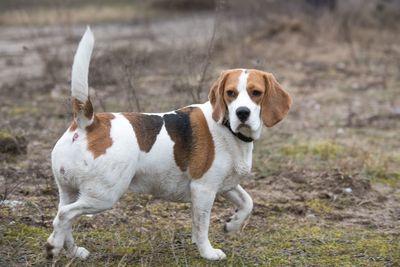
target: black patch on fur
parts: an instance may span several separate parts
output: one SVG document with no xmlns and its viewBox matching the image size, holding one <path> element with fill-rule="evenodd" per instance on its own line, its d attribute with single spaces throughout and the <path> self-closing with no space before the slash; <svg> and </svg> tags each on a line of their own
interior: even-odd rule
<svg viewBox="0 0 400 267">
<path fill-rule="evenodd" d="M 165 122 L 165 126 L 168 133 L 171 138 L 174 142 L 174 153 L 175 161 L 182 171 L 186 171 L 189 164 L 191 148 L 193 142 L 192 129 L 190 118 L 190 113 L 193 108 L 183 108 L 185 109 L 175 111 L 175 113 L 167 114 L 163 116 Z"/>
<path fill-rule="evenodd" d="M 53 257 L 53 255 L 52 251 L 54 248 L 54 246 L 48 243 L 47 242 L 45 247 L 46 251 L 46 258 L 48 259 L 52 259 Z"/>
</svg>

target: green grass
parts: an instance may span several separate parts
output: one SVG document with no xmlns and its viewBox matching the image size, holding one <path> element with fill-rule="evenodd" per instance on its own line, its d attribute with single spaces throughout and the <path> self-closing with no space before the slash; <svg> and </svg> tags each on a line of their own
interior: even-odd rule
<svg viewBox="0 0 400 267">
<path fill-rule="evenodd" d="M 0 140 L 5 141 L 10 141 L 15 140 L 15 137 L 11 134 L 8 132 L 0 131 Z"/>
<path fill-rule="evenodd" d="M 219 262 L 212 262 L 201 259 L 194 245 L 190 244 L 190 228 L 186 227 L 178 229 L 164 227 L 150 232 L 142 232 L 135 231 L 126 224 L 100 229 L 89 229 L 75 232 L 77 242 L 89 249 L 92 253 L 87 261 L 73 260 L 72 266 L 93 266 L 100 262 L 110 266 L 240 266 L 342 266 L 398 266 L 400 262 L 400 235 L 382 234 L 372 229 L 346 228 L 336 226 L 326 227 L 315 225 L 305 221 L 299 223 L 289 218 L 270 218 L 270 224 L 246 230 L 238 236 L 228 236 L 222 233 L 220 228 L 213 228 L 211 232 L 216 247 L 224 249 L 227 254 L 227 259 Z M 11 262 L 30 265 L 43 265 L 49 262 L 44 258 L 43 247 L 50 230 L 42 227 L 17 223 L 6 226 L 2 224 L 0 246 L 8 249 L 1 252 L 4 265 Z M 72 261 L 61 254 L 57 262 L 62 265 Z"/>
<path fill-rule="evenodd" d="M 382 183 L 395 187 L 399 184 L 400 180 L 400 158 L 396 155 L 374 154 L 374 155 L 367 157 L 365 161 L 365 170 L 366 174 L 373 182 L 377 182 Z"/>
<path fill-rule="evenodd" d="M 311 199 L 307 201 L 306 202 L 306 206 L 313 212 L 319 215 L 324 215 L 331 214 L 333 210 L 331 206 L 329 204 L 327 200 L 315 199 Z"/>
<path fill-rule="evenodd" d="M 313 156 L 318 157 L 324 160 L 335 158 L 341 155 L 344 151 L 344 147 L 331 141 L 321 141 L 317 142 L 302 143 L 290 145 L 286 145 L 281 148 L 281 153 L 286 156 L 289 156 L 297 158 L 302 158 L 306 156 Z"/>
<path fill-rule="evenodd" d="M 274 141 L 262 140 L 260 146 L 255 148 L 254 163 L 254 170 L 264 176 L 280 173 L 283 171 L 293 171 L 320 172 L 338 169 L 349 174 L 361 174 L 374 183 L 380 183 L 395 187 L 400 183 L 400 155 L 389 149 L 375 148 L 367 148 L 361 144 L 350 146 L 344 144 L 338 141 L 327 139 L 322 139 L 318 141 L 304 141 L 300 138 L 294 139 L 289 138 L 283 145 L 281 139 L 277 145 Z"/>
</svg>

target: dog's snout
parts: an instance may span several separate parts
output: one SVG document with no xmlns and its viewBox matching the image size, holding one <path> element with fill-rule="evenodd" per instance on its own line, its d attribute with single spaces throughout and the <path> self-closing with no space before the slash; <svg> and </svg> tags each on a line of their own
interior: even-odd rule
<svg viewBox="0 0 400 267">
<path fill-rule="evenodd" d="M 238 109 L 237 107 L 236 114 L 237 116 L 241 122 L 245 122 L 249 117 L 250 116 L 250 112 L 249 108 L 245 107 L 239 107 Z"/>
</svg>

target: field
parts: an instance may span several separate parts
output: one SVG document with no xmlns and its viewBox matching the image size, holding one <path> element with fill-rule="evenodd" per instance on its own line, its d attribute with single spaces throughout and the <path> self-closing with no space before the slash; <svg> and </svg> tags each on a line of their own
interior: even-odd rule
<svg viewBox="0 0 400 267">
<path fill-rule="evenodd" d="M 265 13 L 265 2 L 257 2 L 244 6 L 239 0 L 220 4 L 215 12 L 209 1 L 193 1 L 194 8 L 184 9 L 179 5 L 166 7 L 163 0 L 153 1 L 152 5 L 126 1 L 109 2 L 71 1 L 69 6 L 41 0 L 37 8 L 21 0 L 15 6 L 3 4 L 0 17 L 0 266 L 325 266 L 400 266 L 400 35 L 393 14 L 383 8 L 369 9 L 357 13 L 322 10 L 288 10 L 288 6 L 278 4 Z M 58 202 L 58 192 L 51 173 L 50 154 L 53 146 L 72 121 L 69 81 L 73 57 L 78 42 L 89 22 L 95 35 L 96 43 L 90 69 L 90 93 L 96 111 L 129 111 L 156 112 L 172 110 L 197 102 L 206 102 L 209 87 L 222 70 L 233 68 L 255 68 L 271 72 L 295 100 L 288 117 L 273 128 L 265 128 L 261 139 L 255 142 L 252 175 L 242 185 L 254 199 L 254 210 L 246 228 L 238 235 L 228 235 L 223 232 L 224 222 L 236 208 L 219 196 L 212 212 L 210 239 L 213 244 L 227 253 L 227 260 L 211 262 L 201 259 L 196 248 L 190 241 L 190 204 L 171 203 L 127 193 L 112 210 L 91 216 L 83 216 L 74 223 L 75 241 L 92 252 L 87 261 L 71 260 L 63 254 L 53 262 L 45 259 L 44 246 L 51 229 Z"/>
</svg>

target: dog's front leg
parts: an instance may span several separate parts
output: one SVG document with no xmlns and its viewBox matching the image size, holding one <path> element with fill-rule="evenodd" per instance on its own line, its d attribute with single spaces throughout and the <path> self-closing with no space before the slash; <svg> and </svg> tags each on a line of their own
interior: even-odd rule
<svg viewBox="0 0 400 267">
<path fill-rule="evenodd" d="M 222 250 L 213 248 L 208 238 L 208 234 L 210 218 L 211 209 L 215 199 L 216 193 L 215 188 L 203 184 L 199 181 L 192 181 L 191 186 L 192 215 L 192 240 L 195 242 L 202 257 L 211 260 L 217 260 L 224 259 L 226 256 Z"/>
<path fill-rule="evenodd" d="M 237 232 L 243 229 L 247 220 L 249 217 L 253 208 L 253 201 L 249 194 L 239 185 L 222 195 L 234 204 L 237 208 L 235 212 L 225 224 L 224 229 L 227 232 Z"/>
</svg>

